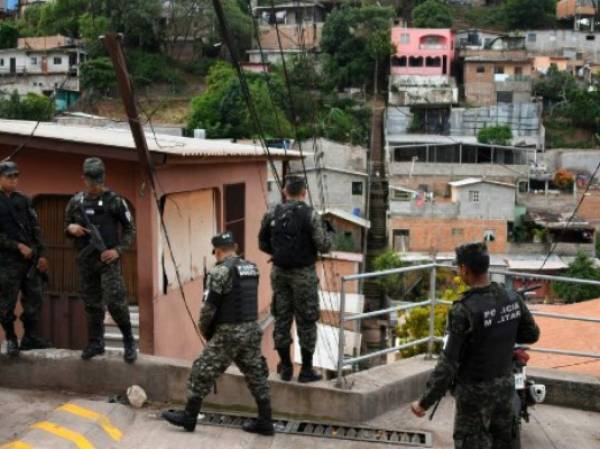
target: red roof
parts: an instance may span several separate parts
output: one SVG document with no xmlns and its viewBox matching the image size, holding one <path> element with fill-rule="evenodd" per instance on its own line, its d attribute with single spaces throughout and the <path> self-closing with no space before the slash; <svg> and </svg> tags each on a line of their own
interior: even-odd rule
<svg viewBox="0 0 600 449">
<path fill-rule="evenodd" d="M 541 348 L 569 350 L 584 352 L 591 352 L 600 353 L 600 323 L 594 323 L 565 320 L 543 317 L 535 317 L 536 321 L 540 327 L 541 331 L 540 341 L 535 345 Z M 535 352 L 531 352 L 530 366 L 540 368 L 550 368 L 591 375 L 600 376 L 600 360 L 583 357 L 576 357 Z M 563 305 L 541 305 L 531 306 L 531 310 L 586 317 L 600 318 L 600 298 L 575 304 Z"/>
</svg>

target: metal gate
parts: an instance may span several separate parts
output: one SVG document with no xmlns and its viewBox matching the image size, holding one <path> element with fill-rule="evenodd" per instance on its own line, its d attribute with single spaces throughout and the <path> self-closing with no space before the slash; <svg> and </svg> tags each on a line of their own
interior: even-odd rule
<svg viewBox="0 0 600 449">
<path fill-rule="evenodd" d="M 35 198 L 33 203 L 39 218 L 43 240 L 47 249 L 46 255 L 49 261 L 49 282 L 45 289 L 41 331 L 44 337 L 52 341 L 54 347 L 72 349 L 81 349 L 87 341 L 87 328 L 83 305 L 79 292 L 80 288 L 78 271 L 76 264 L 76 253 L 71 240 L 64 234 L 64 213 L 70 196 L 58 195 L 40 195 Z M 137 259 L 135 250 L 129 250 L 123 256 L 123 270 L 130 303 L 137 304 Z"/>
</svg>

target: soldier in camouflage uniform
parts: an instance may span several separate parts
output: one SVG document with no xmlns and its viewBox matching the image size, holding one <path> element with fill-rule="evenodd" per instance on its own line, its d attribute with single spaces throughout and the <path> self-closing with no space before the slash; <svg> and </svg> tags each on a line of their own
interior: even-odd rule
<svg viewBox="0 0 600 449">
<path fill-rule="evenodd" d="M 19 350 L 42 349 L 49 347 L 48 343 L 42 340 L 37 334 L 42 304 L 42 274 L 47 272 L 47 260 L 43 256 L 44 248 L 41 238 L 41 233 L 36 213 L 29 198 L 16 190 L 20 173 L 16 163 L 9 161 L 0 162 L 0 323 L 4 329 L 7 342 L 7 353 L 11 356 L 18 356 Z M 14 311 L 20 290 L 22 294 L 21 303 L 24 309 L 20 317 L 25 331 L 20 347 L 18 343 L 14 327 L 15 316 Z"/>
<path fill-rule="evenodd" d="M 315 265 L 319 253 L 326 253 L 331 249 L 332 234 L 326 223 L 316 211 L 305 203 L 307 191 L 305 180 L 300 177 L 291 175 L 286 178 L 284 193 L 286 201 L 268 212 L 263 218 L 259 235 L 259 246 L 262 251 L 271 255 L 273 264 L 271 275 L 273 294 L 272 313 L 275 319 L 274 340 L 280 359 L 278 370 L 282 380 L 291 381 L 293 374 L 293 368 L 290 351 L 292 341 L 291 332 L 292 323 L 295 317 L 302 357 L 302 367 L 298 379 L 301 383 L 319 381 L 322 377 L 313 370 L 313 354 L 315 350 L 317 338 L 317 330 L 316 323 L 320 316 L 318 287 L 319 281 L 316 274 Z"/>
<path fill-rule="evenodd" d="M 169 422 L 188 431 L 194 431 L 202 401 L 209 393 L 218 377 L 234 362 L 245 376 L 246 383 L 257 403 L 258 409 L 258 419 L 248 422 L 243 426 L 243 430 L 264 435 L 273 435 L 274 431 L 272 423 L 267 364 L 261 353 L 262 330 L 256 321 L 258 317 L 258 269 L 255 265 L 236 256 L 236 246 L 231 231 L 215 236 L 212 241 L 217 264 L 211 271 L 205 283 L 207 288 L 198 326 L 208 342 L 200 357 L 194 362 L 188 382 L 188 400 L 184 410 L 170 410 L 163 412 L 162 416 Z"/>
<path fill-rule="evenodd" d="M 88 322 L 89 343 L 82 353 L 82 359 L 87 360 L 104 353 L 104 320 L 106 307 L 123 335 L 124 359 L 127 363 L 133 363 L 137 357 L 137 345 L 133 335 L 126 295 L 126 288 L 122 273 L 121 257 L 134 241 L 135 229 L 133 218 L 125 199 L 105 187 L 105 166 L 100 158 L 87 158 L 83 165 L 84 178 L 86 190 L 75 195 L 68 204 L 65 213 L 66 235 L 73 239 L 78 252 L 77 261 L 80 276 L 81 290 Z"/>
<path fill-rule="evenodd" d="M 485 243 L 472 243 L 457 248 L 457 262 L 460 276 L 470 288 L 461 299 L 453 304 L 448 317 L 447 333 L 440 359 L 430 379 L 425 393 L 420 400 L 412 404 L 413 413 L 420 417 L 453 386 L 456 400 L 456 413 L 454 431 L 455 448 L 460 449 L 510 449 L 515 436 L 519 417 L 514 414 L 512 400 L 515 393 L 512 357 L 515 343 L 535 343 L 539 337 L 539 329 L 520 295 L 508 292 L 496 283 L 490 283 L 488 274 L 489 257 Z"/>
</svg>

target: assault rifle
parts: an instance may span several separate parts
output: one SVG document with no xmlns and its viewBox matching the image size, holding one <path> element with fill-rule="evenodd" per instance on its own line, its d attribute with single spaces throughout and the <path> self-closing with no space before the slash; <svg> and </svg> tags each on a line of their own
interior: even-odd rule
<svg viewBox="0 0 600 449">
<path fill-rule="evenodd" d="M 32 249 L 32 253 L 31 262 L 28 270 L 26 276 L 29 280 L 33 279 L 37 273 L 40 277 L 43 283 L 49 283 L 49 277 L 47 272 L 42 272 L 38 270 L 38 266 L 41 255 L 38 249 Z"/>
<path fill-rule="evenodd" d="M 78 204 L 78 209 L 81 213 L 84 226 L 89 232 L 89 242 L 87 246 L 81 250 L 80 255 L 83 256 L 88 256 L 92 251 L 96 250 L 102 253 L 108 249 L 98 229 L 91 221 L 85 212 L 80 201 Z"/>
</svg>

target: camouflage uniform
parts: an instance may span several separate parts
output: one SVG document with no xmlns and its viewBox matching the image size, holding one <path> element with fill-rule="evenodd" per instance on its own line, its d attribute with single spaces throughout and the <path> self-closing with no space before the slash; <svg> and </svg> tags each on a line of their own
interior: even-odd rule
<svg viewBox="0 0 600 449">
<path fill-rule="evenodd" d="M 315 350 L 317 335 L 316 323 L 320 317 L 318 286 L 319 282 L 314 265 L 309 267 L 301 268 L 283 269 L 274 265 L 271 272 L 271 278 L 273 293 L 272 313 L 275 319 L 275 326 L 273 335 L 276 349 L 288 347 L 292 344 L 291 330 L 292 322 L 295 317 L 301 349 L 311 353 Z M 331 249 L 332 239 L 319 213 L 313 210 L 310 222 L 312 240 L 318 252 L 325 253 Z M 266 231 L 274 217 L 274 210 L 270 210 L 263 218 L 261 229 Z M 266 241 L 270 237 L 261 231 L 260 244 L 261 248 L 264 252 L 271 243 Z M 289 200 L 289 205 L 295 202 Z"/>
<path fill-rule="evenodd" d="M 257 322 L 247 322 L 234 324 L 219 324 L 199 358 L 194 362 L 188 383 L 189 393 L 202 399 L 208 395 L 216 379 L 234 362 L 245 376 L 246 383 L 257 402 L 269 400 L 268 367 L 261 351 L 262 332 Z M 208 279 L 208 289 L 219 295 L 227 295 L 232 289 L 232 282 L 230 270 L 223 265 L 227 258 L 212 269 Z M 199 322 L 199 328 L 205 336 L 212 333 L 211 328 L 219 307 L 207 300 L 202 309 Z"/>
<path fill-rule="evenodd" d="M 42 279 L 36 269 L 34 276 L 27 276 L 32 262 L 23 258 L 17 247 L 20 242 L 29 246 L 38 258 L 43 254 L 44 248 L 37 216 L 30 199 L 21 193 L 15 192 L 7 196 L 0 188 L 0 195 L 4 195 L 0 202 L 2 221 L 0 225 L 0 276 L 0 323 L 9 334 L 16 318 L 14 311 L 20 290 L 22 294 L 21 302 L 23 309 L 20 318 L 26 329 L 34 329 L 39 322 L 42 303 Z M 22 226 L 19 230 L 20 236 L 17 240 L 9 228 L 13 229 L 20 227 L 8 212 L 8 201 L 12 204 Z"/>
<path fill-rule="evenodd" d="M 447 337 L 458 343 L 449 351 L 447 342 L 439 360 L 428 382 L 426 390 L 420 401 L 421 408 L 427 409 L 444 396 L 447 390 L 453 388 L 453 393 L 456 399 L 456 412 L 454 430 L 455 448 L 460 449 L 510 449 L 517 421 L 512 405 L 512 399 L 514 395 L 514 379 L 513 375 L 498 377 L 491 380 L 476 382 L 461 378 L 459 371 L 462 363 L 468 356 L 465 352 L 467 342 L 477 343 L 469 340 L 473 329 L 473 318 L 461 299 L 453 304 L 448 316 Z M 515 343 L 534 343 L 539 337 L 539 329 L 525 303 L 519 297 L 518 301 L 521 314 Z M 480 299 L 474 295 L 480 296 L 493 293 L 493 289 L 500 288 L 496 283 L 489 286 L 478 289 L 476 293 L 466 292 L 473 299 Z M 497 355 L 490 352 L 489 357 L 493 358 Z"/>
<path fill-rule="evenodd" d="M 80 277 L 81 292 L 88 320 L 94 322 L 103 321 L 106 308 L 119 326 L 130 326 L 130 318 L 126 296 L 126 289 L 122 273 L 121 258 L 109 265 L 100 260 L 100 254 L 98 250 L 87 251 L 85 241 L 81 239 L 76 239 L 76 245 L 79 250 L 77 261 Z M 111 215 L 121 226 L 121 232 L 119 244 L 112 249 L 117 250 L 121 256 L 132 244 L 135 234 L 135 226 L 127 204 L 123 198 L 114 194 L 107 197 L 112 199 L 106 206 Z M 85 223 L 78 205 L 82 198 L 83 193 L 79 193 L 72 198 L 66 207 L 65 220 L 66 227 L 70 224 L 75 223 L 85 227 Z"/>
</svg>

